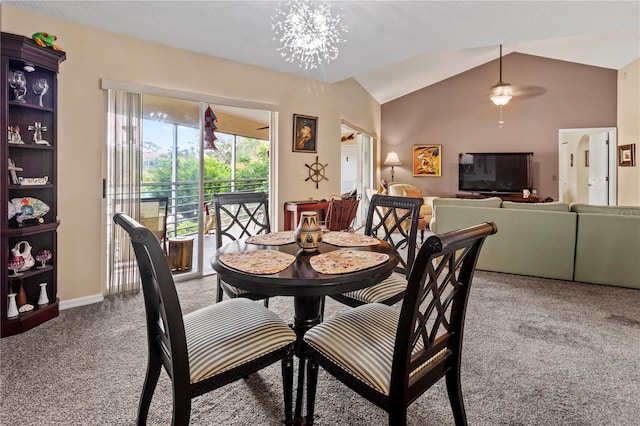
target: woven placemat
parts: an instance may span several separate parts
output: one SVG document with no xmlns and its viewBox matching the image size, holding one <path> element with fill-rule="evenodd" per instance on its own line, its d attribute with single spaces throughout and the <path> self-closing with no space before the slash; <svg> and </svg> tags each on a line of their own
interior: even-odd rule
<svg viewBox="0 0 640 426">
<path fill-rule="evenodd" d="M 232 268 L 248 273 L 269 275 L 277 273 L 287 268 L 294 262 L 295 258 L 293 255 L 273 250 L 255 250 L 251 251 L 236 252 L 224 254 L 219 257 L 219 261 Z"/>
<path fill-rule="evenodd" d="M 376 238 L 361 234 L 357 234 L 349 232 L 342 232 L 337 231 L 333 232 L 326 232 L 323 238 L 324 242 L 333 245 L 343 247 L 359 247 L 379 245 L 380 241 Z"/>
<path fill-rule="evenodd" d="M 294 231 L 286 231 L 282 232 L 269 233 L 250 237 L 246 241 L 246 243 L 260 245 L 273 245 L 273 246 L 290 244 L 295 242 Z"/>
<path fill-rule="evenodd" d="M 314 270 L 323 274 L 341 274 L 353 272 L 370 268 L 386 262 L 389 258 L 389 254 L 375 252 L 345 249 L 341 249 L 321 254 L 311 257 L 310 263 Z"/>
</svg>

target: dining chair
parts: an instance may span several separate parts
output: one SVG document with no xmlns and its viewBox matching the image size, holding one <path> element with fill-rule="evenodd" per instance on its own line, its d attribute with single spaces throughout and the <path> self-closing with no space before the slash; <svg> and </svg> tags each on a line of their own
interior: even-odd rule
<svg viewBox="0 0 640 426">
<path fill-rule="evenodd" d="M 214 196 L 214 209 L 216 220 L 215 225 L 216 247 L 219 248 L 229 242 L 256 235 L 270 233 L 270 224 L 267 195 L 263 192 L 232 192 L 230 193 L 219 193 Z M 217 303 L 222 300 L 225 293 L 229 298 L 243 297 L 255 300 L 264 300 L 264 305 L 268 308 L 268 299 L 265 295 L 249 292 L 226 283 L 217 276 Z"/>
<path fill-rule="evenodd" d="M 168 202 L 168 197 L 152 197 L 148 198 L 140 198 L 140 221 L 142 225 L 150 229 L 156 236 L 161 243 L 165 256 L 168 254 L 167 249 L 167 224 Z"/>
<path fill-rule="evenodd" d="M 390 425 L 406 425 L 407 407 L 444 376 L 456 425 L 467 425 L 460 378 L 461 356 L 466 309 L 477 260 L 485 238 L 497 232 L 495 223 L 484 223 L 467 228 L 429 237 L 420 249 L 410 273 L 408 284 L 400 310 L 380 303 L 367 304 L 336 315 L 309 330 L 304 338 L 308 360 L 307 405 L 306 425 L 313 425 L 319 366 L 359 394 L 387 412 Z"/>
<path fill-rule="evenodd" d="M 356 217 L 358 207 L 360 200 L 360 196 L 347 198 L 337 197 L 332 197 L 329 201 L 325 217 L 324 228 L 329 231 L 353 231 L 353 223 Z"/>
<path fill-rule="evenodd" d="M 119 213 L 112 219 L 128 233 L 135 253 L 141 277 L 145 306 L 148 347 L 148 362 L 146 376 L 139 405 L 137 425 L 146 425 L 151 400 L 163 366 L 171 380 L 173 399 L 172 425 L 187 425 L 190 419 L 191 399 L 254 373 L 280 360 L 283 378 L 285 418 L 286 424 L 292 424 L 293 384 L 293 357 L 296 334 L 274 312 L 252 301 L 245 299 L 234 299 L 214 304 L 187 314 L 183 316 L 172 275 L 158 241 L 151 231 L 125 214 Z"/>
<path fill-rule="evenodd" d="M 402 299 L 407 283 L 408 274 L 415 258 L 416 242 L 420 207 L 423 202 L 422 198 L 402 197 L 374 194 L 371 199 L 364 231 L 365 235 L 372 236 L 387 242 L 396 248 L 400 256 L 400 261 L 391 276 L 381 282 L 370 287 L 346 293 L 329 296 L 337 301 L 352 307 L 359 306 L 368 303 L 383 303 L 389 305 L 393 305 Z"/>
</svg>

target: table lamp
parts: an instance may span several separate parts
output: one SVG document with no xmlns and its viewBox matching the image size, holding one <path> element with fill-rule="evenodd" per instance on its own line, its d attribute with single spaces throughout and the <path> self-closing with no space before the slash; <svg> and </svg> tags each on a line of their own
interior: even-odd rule
<svg viewBox="0 0 640 426">
<path fill-rule="evenodd" d="M 402 164 L 396 152 L 392 151 L 388 153 L 384 162 L 384 165 L 391 166 L 391 177 L 392 183 L 394 180 L 394 166 L 398 166 L 402 165 Z"/>
</svg>

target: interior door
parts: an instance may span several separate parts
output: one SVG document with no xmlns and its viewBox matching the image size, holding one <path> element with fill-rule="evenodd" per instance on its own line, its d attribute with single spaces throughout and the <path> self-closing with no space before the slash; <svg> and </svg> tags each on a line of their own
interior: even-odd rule
<svg viewBox="0 0 640 426">
<path fill-rule="evenodd" d="M 366 190 L 374 187 L 373 182 L 373 138 L 369 135 L 363 133 L 359 133 L 357 141 L 358 153 L 358 192 L 361 196 L 357 218 L 358 218 L 357 225 L 362 225 L 366 222 L 366 217 L 369 206 L 369 200 L 366 195 Z"/>
<path fill-rule="evenodd" d="M 343 144 L 341 147 L 341 193 L 349 192 L 358 187 L 358 152 L 356 144 Z"/>
<path fill-rule="evenodd" d="M 581 128 L 579 129 L 559 129 L 559 191 L 560 201 L 568 203 L 576 202 L 603 205 L 617 205 L 617 166 L 616 157 L 617 135 L 616 128 Z"/>
<path fill-rule="evenodd" d="M 598 205 L 608 205 L 609 199 L 609 193 L 608 189 L 609 175 L 608 171 L 609 169 L 608 142 L 609 144 L 608 132 L 602 132 L 589 136 L 589 173 L 588 182 L 589 204 Z"/>
</svg>

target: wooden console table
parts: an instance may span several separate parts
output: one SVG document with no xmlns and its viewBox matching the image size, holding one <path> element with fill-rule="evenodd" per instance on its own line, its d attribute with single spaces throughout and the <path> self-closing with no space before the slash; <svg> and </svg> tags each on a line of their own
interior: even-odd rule
<svg viewBox="0 0 640 426">
<path fill-rule="evenodd" d="M 500 194 L 502 195 L 494 194 L 456 194 L 456 198 L 467 199 L 483 199 L 492 197 L 496 197 L 500 198 L 504 201 L 508 201 L 528 203 L 537 203 L 541 200 L 536 196 L 531 195 L 527 198 L 525 198 L 520 194 Z"/>
<path fill-rule="evenodd" d="M 323 221 L 329 202 L 325 200 L 308 200 L 306 201 L 289 201 L 284 203 L 284 230 L 287 231 L 294 230 L 297 226 L 302 212 L 307 211 L 318 211 L 318 220 Z"/>
</svg>

